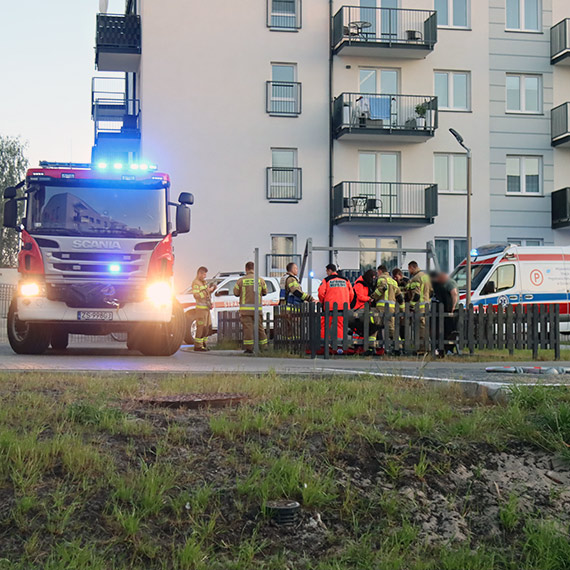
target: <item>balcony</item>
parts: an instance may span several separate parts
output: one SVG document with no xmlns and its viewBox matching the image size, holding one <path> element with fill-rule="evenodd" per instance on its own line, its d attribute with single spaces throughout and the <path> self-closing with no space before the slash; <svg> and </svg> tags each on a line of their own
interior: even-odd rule
<svg viewBox="0 0 570 570">
<path fill-rule="evenodd" d="M 570 227 L 570 188 L 564 188 L 551 193 L 551 218 L 552 222 L 551 225 L 552 229 L 558 229 Z"/>
<path fill-rule="evenodd" d="M 333 53 L 350 56 L 422 59 L 432 52 L 437 41 L 437 15 L 436 11 L 386 8 L 370 8 L 350 6 L 343 6 L 333 18 Z"/>
<path fill-rule="evenodd" d="M 301 83 L 297 82 L 288 82 L 266 81 L 266 112 L 271 115 L 278 116 L 297 116 L 301 114 Z"/>
<path fill-rule="evenodd" d="M 438 192 L 436 184 L 367 182 L 342 182 L 333 188 L 333 223 L 338 224 L 350 222 L 355 223 L 370 223 L 379 222 L 402 223 L 431 224 L 438 213 Z"/>
<path fill-rule="evenodd" d="M 551 110 L 551 145 L 554 147 L 570 148 L 569 109 L 570 103 L 565 103 Z"/>
<path fill-rule="evenodd" d="M 560 22 L 551 28 L 551 64 L 570 65 L 570 19 L 565 19 Z"/>
<path fill-rule="evenodd" d="M 300 266 L 301 264 L 301 256 L 297 254 L 266 254 L 266 275 L 270 277 L 281 277 L 286 271 L 287 263 L 293 262 Z"/>
<path fill-rule="evenodd" d="M 267 167 L 266 190 L 266 197 L 271 202 L 275 202 L 296 203 L 302 199 L 302 169 L 295 167 Z"/>
<path fill-rule="evenodd" d="M 140 125 L 140 100 L 126 97 L 126 84 L 124 78 L 98 77 L 92 80 L 92 116 L 95 127 L 95 140 L 94 157 L 135 157 L 139 155 L 141 138 Z"/>
<path fill-rule="evenodd" d="M 141 55 L 141 25 L 140 16 L 132 14 L 122 15 L 97 14 L 96 44 L 96 66 L 99 71 L 137 72 L 139 67 Z"/>
<path fill-rule="evenodd" d="M 336 139 L 343 138 L 347 140 L 389 140 L 393 142 L 423 142 L 433 137 L 438 125 L 438 110 L 437 97 L 431 96 L 387 95 L 377 95 L 354 93 L 344 93 L 334 100 L 333 115 L 333 131 Z"/>
</svg>

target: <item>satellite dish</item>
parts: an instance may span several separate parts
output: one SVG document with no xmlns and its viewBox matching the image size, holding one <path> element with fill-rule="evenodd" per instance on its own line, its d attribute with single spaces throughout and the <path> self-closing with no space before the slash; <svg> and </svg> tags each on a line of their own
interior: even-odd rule
<svg viewBox="0 0 570 570">
<path fill-rule="evenodd" d="M 99 12 L 103 14 L 106 14 L 108 10 L 108 6 L 109 0 L 99 0 Z"/>
</svg>

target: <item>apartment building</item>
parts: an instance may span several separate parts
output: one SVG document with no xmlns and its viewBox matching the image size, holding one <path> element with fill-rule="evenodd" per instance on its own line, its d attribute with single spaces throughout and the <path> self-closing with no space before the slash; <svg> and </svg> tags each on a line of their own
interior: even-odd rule
<svg viewBox="0 0 570 570">
<path fill-rule="evenodd" d="M 249 0 L 239 3 L 127 0 L 125 14 L 97 16 L 97 68 L 114 76 L 94 83 L 93 112 L 96 125 L 94 160 L 121 150 L 153 161 L 172 175 L 174 190 L 195 193 L 193 232 L 177 240 L 179 283 L 186 283 L 198 265 L 207 264 L 212 271 L 239 269 L 259 246 L 266 274 L 280 274 L 287 260 L 298 260 L 309 237 L 316 246 L 379 248 L 378 252 L 340 252 L 332 257 L 344 268 L 361 270 L 383 261 L 395 266 L 423 256 L 405 249 L 422 249 L 431 241 L 443 269 L 450 269 L 466 255 L 465 224 L 468 159 L 448 129 L 457 129 L 472 150 L 473 245 L 503 241 L 532 245 L 566 243 L 570 221 L 570 185 L 568 103 L 570 93 L 570 4 L 565 0 L 356 0 L 348 6 L 337 0 Z M 314 259 L 317 276 L 329 257 L 324 252 Z M 105 82 L 113 96 L 104 95 Z"/>
</svg>

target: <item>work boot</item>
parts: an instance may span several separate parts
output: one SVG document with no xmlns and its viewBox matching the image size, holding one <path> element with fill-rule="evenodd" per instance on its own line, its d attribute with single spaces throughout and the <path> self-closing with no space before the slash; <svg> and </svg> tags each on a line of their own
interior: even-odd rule
<svg viewBox="0 0 570 570">
<path fill-rule="evenodd" d="M 208 350 L 207 348 L 203 346 L 197 345 L 198 346 L 194 346 L 194 351 L 197 352 L 207 352 Z"/>
</svg>

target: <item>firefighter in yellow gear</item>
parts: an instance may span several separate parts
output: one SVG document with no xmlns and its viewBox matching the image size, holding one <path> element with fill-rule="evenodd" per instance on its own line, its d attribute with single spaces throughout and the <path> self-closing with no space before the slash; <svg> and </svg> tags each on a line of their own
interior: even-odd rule
<svg viewBox="0 0 570 570">
<path fill-rule="evenodd" d="M 426 337 L 426 319 L 425 315 L 429 308 L 430 300 L 433 294 L 433 290 L 429 276 L 419 268 L 418 262 L 412 261 L 408 264 L 408 268 L 410 275 L 410 279 L 406 287 L 410 295 L 410 308 L 417 313 L 424 315 L 420 317 L 420 339 L 416 339 L 417 349 L 420 352 L 427 350 Z"/>
<path fill-rule="evenodd" d="M 234 295 L 240 299 L 240 319 L 243 331 L 243 343 L 245 354 L 252 354 L 254 347 L 255 299 L 254 283 L 255 285 L 254 263 L 249 261 L 245 267 L 246 275 L 238 280 L 234 288 Z M 266 347 L 268 343 L 267 336 L 263 324 L 262 301 L 262 297 L 267 295 L 267 286 L 263 278 L 260 277 L 258 285 L 259 293 L 259 322 L 258 326 L 259 338 L 259 344 L 262 349 Z"/>
<path fill-rule="evenodd" d="M 376 290 L 372 293 L 372 298 L 376 303 L 376 322 L 380 327 L 384 327 L 384 314 L 386 309 L 395 314 L 396 304 L 402 312 L 405 307 L 404 297 L 396 280 L 392 278 L 385 265 L 378 266 L 378 278 Z M 389 322 L 389 330 L 390 338 L 394 340 L 395 332 L 395 318 L 391 315 Z M 383 332 L 383 328 L 379 329 Z"/>
<path fill-rule="evenodd" d="M 196 277 L 192 284 L 192 293 L 196 302 L 195 317 L 197 327 L 194 339 L 194 351 L 199 352 L 205 352 L 209 350 L 206 345 L 211 328 L 211 311 L 212 305 L 211 294 L 214 288 L 214 284 L 208 285 L 206 281 L 208 269 L 203 266 L 198 269 Z"/>
<path fill-rule="evenodd" d="M 286 266 L 286 272 L 282 277 L 280 281 L 280 306 L 286 311 L 290 311 L 301 306 L 305 302 L 315 302 L 314 298 L 303 291 L 298 279 L 298 267 L 296 263 L 292 262 Z M 289 314 L 285 314 L 281 316 L 284 327 L 284 332 L 287 339 L 293 340 L 297 338 L 294 328 L 293 317 Z"/>
</svg>

